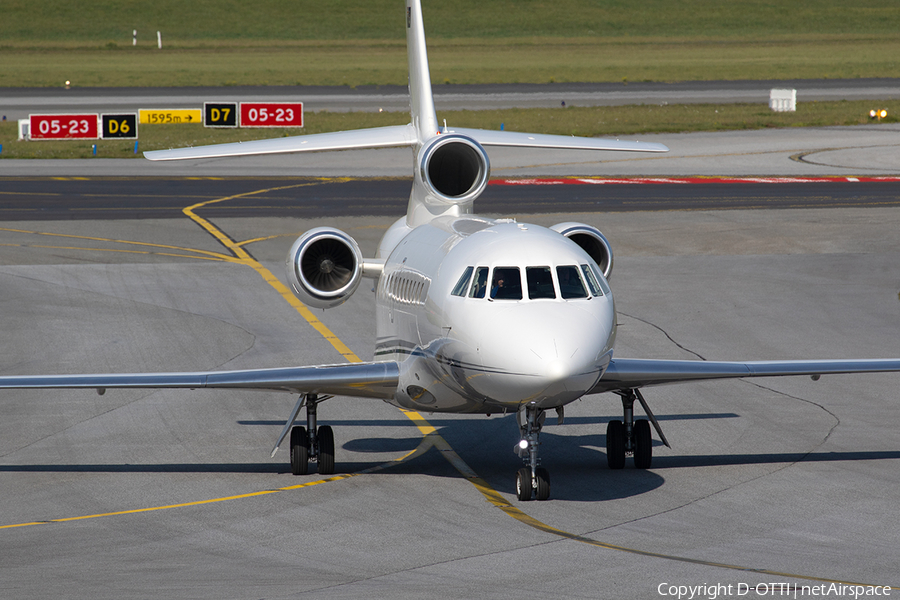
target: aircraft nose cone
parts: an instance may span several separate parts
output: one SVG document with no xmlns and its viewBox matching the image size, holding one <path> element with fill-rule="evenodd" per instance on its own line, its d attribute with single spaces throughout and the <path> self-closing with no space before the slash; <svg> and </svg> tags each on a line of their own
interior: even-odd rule
<svg viewBox="0 0 900 600">
<path fill-rule="evenodd" d="M 481 392 L 497 401 L 511 403 L 534 401 L 555 404 L 576 399 L 593 386 L 600 374 L 601 362 L 610 347 L 611 320 L 602 318 L 605 311 L 598 311 L 599 300 L 587 310 L 582 310 L 569 305 L 518 306 L 498 312 L 495 318 L 484 329 L 480 352 L 486 376 L 476 381 Z"/>
</svg>

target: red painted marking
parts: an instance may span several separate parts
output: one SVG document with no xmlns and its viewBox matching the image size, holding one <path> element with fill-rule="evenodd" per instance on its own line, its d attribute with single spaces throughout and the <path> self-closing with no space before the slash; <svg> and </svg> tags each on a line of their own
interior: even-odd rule
<svg viewBox="0 0 900 600">
<path fill-rule="evenodd" d="M 876 177 L 862 176 L 858 177 L 846 176 L 827 176 L 825 177 L 629 177 L 625 178 L 589 177 L 543 178 L 510 178 L 494 179 L 490 180 L 490 185 L 622 185 L 645 184 L 734 184 L 797 183 L 882 182 L 900 182 L 900 176 L 888 176 Z"/>
</svg>

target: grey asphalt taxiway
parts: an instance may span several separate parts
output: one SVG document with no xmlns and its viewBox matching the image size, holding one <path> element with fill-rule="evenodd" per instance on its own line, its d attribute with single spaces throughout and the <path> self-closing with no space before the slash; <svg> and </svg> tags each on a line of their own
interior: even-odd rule
<svg viewBox="0 0 900 600">
<path fill-rule="evenodd" d="M 636 104 L 756 103 L 767 105 L 771 89 L 797 89 L 797 102 L 856 100 L 868 99 L 879 100 L 900 98 L 900 80 L 893 78 L 853 79 L 712 81 L 520 84 L 483 84 L 475 85 L 435 84 L 433 90 L 437 111 L 480 110 L 507 108 L 550 108 L 564 106 L 606 106 Z M 141 109 L 182 108 L 201 108 L 204 102 L 303 102 L 305 111 L 327 110 L 333 112 L 364 111 L 408 111 L 408 87 L 395 86 L 258 86 L 163 88 L 0 88 L 0 113 L 11 120 L 28 118 L 29 114 L 88 112 L 136 112 Z"/>
<path fill-rule="evenodd" d="M 900 588 L 897 564 L 900 530 L 895 517 L 900 500 L 900 373 L 697 383 L 644 390 L 673 448 L 655 442 L 652 469 L 606 469 L 605 424 L 622 413 L 617 397 L 591 396 L 568 406 L 564 425 L 548 417 L 540 453 L 553 481 L 551 501 L 519 503 L 514 496 L 516 424 L 513 416 L 422 415 L 423 423 L 380 401 L 336 398 L 322 404 L 318 418 L 336 429 L 337 476 L 291 476 L 284 448 L 271 460 L 268 453 L 296 399 L 286 394 L 219 391 L 0 392 L 0 596 L 15 598 L 507 598 L 511 597 L 626 598 L 678 597 L 678 586 L 719 586 L 717 597 L 775 597 L 773 583 L 784 597 L 822 597 L 839 582 Z M 373 348 L 373 294 L 363 286 L 344 306 L 311 314 L 335 335 L 327 339 L 260 274 L 281 275 L 283 258 L 295 236 L 319 224 L 343 228 L 370 254 L 393 217 L 352 215 L 322 218 L 204 213 L 247 189 L 184 199 L 194 210 L 164 218 L 22 219 L 0 221 L 0 374 L 206 370 L 343 362 L 334 339 L 366 361 Z M 543 224 L 577 220 L 603 229 L 616 253 L 612 285 L 619 313 L 618 356 L 704 360 L 900 357 L 900 206 L 872 200 L 852 207 L 561 212 L 577 186 L 558 186 L 561 211 L 514 215 L 521 221 Z M 612 157 L 598 161 L 568 153 L 496 157 L 500 174 L 633 176 L 714 175 L 840 176 L 864 195 L 867 184 L 850 179 L 900 173 L 897 126 L 667 136 L 670 158 Z M 143 175 L 144 161 L 44 163 L 3 160 L 0 172 L 5 177 L 65 176 Z M 339 152 L 313 158 L 302 175 L 367 174 L 409 152 Z M 162 167 L 161 176 L 251 175 L 260 161 L 250 159 Z M 273 163 L 280 175 L 303 162 L 296 155 Z M 734 195 L 752 196 L 761 184 L 734 184 Z M 123 204 L 130 188 L 125 177 L 120 181 Z"/>
</svg>

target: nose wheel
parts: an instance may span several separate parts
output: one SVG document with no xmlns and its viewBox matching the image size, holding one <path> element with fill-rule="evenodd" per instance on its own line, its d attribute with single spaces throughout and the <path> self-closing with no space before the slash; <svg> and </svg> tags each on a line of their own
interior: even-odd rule
<svg viewBox="0 0 900 600">
<path fill-rule="evenodd" d="M 538 456 L 539 436 L 545 417 L 545 412 L 530 403 L 517 413 L 522 438 L 513 451 L 523 458 L 526 465 L 517 472 L 516 483 L 517 498 L 521 501 L 529 501 L 533 499 L 541 501 L 547 500 L 550 495 L 550 483 L 549 472 L 544 468 L 539 466 L 540 462 Z M 524 411 L 524 422 L 522 422 L 522 415 Z"/>
</svg>

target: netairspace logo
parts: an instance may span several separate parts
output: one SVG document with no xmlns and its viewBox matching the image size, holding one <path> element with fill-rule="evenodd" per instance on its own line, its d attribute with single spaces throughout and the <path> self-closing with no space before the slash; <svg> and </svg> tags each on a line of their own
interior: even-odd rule
<svg viewBox="0 0 900 600">
<path fill-rule="evenodd" d="M 663 582 L 657 588 L 657 592 L 660 596 L 673 598 L 677 600 L 692 600 L 696 599 L 715 600 L 719 598 L 738 598 L 742 597 L 753 598 L 818 598 L 837 597 L 857 599 L 867 597 L 886 597 L 891 596 L 892 587 L 886 586 L 851 585 L 836 583 L 800 586 L 781 582 L 751 585 L 744 583 L 726 584 L 679 585 Z"/>
</svg>

